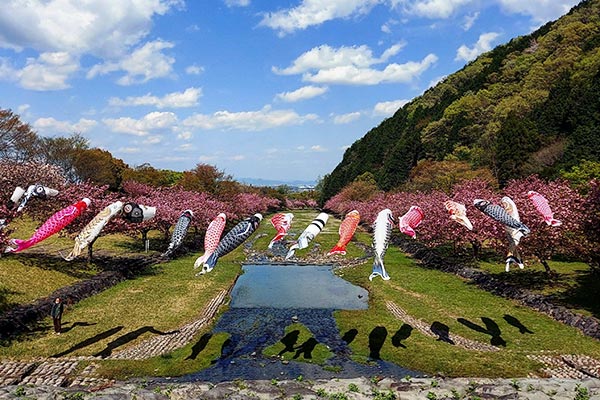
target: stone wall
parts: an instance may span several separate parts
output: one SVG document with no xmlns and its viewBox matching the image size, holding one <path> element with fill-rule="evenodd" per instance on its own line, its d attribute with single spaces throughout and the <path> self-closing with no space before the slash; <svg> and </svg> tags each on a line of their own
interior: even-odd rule
<svg viewBox="0 0 600 400">
<path fill-rule="evenodd" d="M 112 266 L 110 270 L 104 271 L 93 277 L 56 290 L 48 296 L 38 299 L 31 303 L 17 306 L 0 315 L 0 340 L 9 339 L 21 333 L 34 330 L 41 320 L 49 316 L 55 298 L 60 297 L 67 304 L 73 304 L 107 289 L 124 280 L 129 279 L 139 274 L 146 267 L 157 262 L 152 256 L 142 258 L 111 258 L 102 263 Z"/>
</svg>

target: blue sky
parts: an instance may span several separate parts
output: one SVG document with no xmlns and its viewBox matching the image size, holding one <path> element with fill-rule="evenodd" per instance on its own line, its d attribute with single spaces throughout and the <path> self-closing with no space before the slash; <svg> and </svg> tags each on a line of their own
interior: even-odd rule
<svg viewBox="0 0 600 400">
<path fill-rule="evenodd" d="M 247 177 L 280 180 L 314 180 L 330 172 L 340 161 L 346 148 L 406 103 L 480 54 L 565 14 L 578 0 L 302 0 L 280 1 L 254 0 L 5 0 L 0 8 L 0 108 L 12 110 L 42 136 L 67 136 L 77 131 L 89 140 L 91 146 L 105 149 L 131 166 L 149 163 L 155 167 L 182 171 L 192 169 L 197 163 L 209 163 L 238 179 Z"/>
</svg>

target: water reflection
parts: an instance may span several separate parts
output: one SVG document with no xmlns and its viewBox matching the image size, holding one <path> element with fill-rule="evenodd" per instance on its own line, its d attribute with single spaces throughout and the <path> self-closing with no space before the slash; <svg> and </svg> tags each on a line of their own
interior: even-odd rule
<svg viewBox="0 0 600 400">
<path fill-rule="evenodd" d="M 356 286 L 333 274 L 332 266 L 280 265 L 244 265 L 244 274 L 240 276 L 233 289 L 231 305 L 232 308 L 299 308 L 355 310 L 368 308 L 368 292 L 363 288 Z"/>
</svg>

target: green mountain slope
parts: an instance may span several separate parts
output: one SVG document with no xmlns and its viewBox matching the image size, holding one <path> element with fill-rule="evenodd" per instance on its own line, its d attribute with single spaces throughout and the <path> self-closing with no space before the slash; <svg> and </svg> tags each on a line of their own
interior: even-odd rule
<svg viewBox="0 0 600 400">
<path fill-rule="evenodd" d="M 406 182 L 412 169 L 419 160 L 463 160 L 475 168 L 488 168 L 502 185 L 506 180 L 535 173 L 552 178 L 562 169 L 569 168 L 584 159 L 598 161 L 600 155 L 600 0 L 585 0 L 560 19 L 545 25 L 530 35 L 519 37 L 482 55 L 409 103 L 353 144 L 345 153 L 342 161 L 323 181 L 322 200 L 328 199 L 364 172 L 372 172 L 380 189 L 391 190 Z"/>
</svg>

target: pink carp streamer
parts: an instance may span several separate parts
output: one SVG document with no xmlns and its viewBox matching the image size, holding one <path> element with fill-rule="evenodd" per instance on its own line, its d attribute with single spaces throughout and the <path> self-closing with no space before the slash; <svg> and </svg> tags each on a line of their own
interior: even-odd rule
<svg viewBox="0 0 600 400">
<path fill-rule="evenodd" d="M 346 247 L 349 242 L 352 238 L 360 221 L 360 213 L 356 210 L 352 210 L 346 215 L 339 228 L 339 232 L 340 238 L 336 245 L 326 254 L 331 255 L 337 254 L 346 255 Z"/>
<path fill-rule="evenodd" d="M 277 213 L 272 217 L 270 221 L 273 226 L 276 230 L 277 234 L 271 241 L 268 246 L 269 249 L 271 249 L 274 243 L 280 240 L 287 235 L 291 225 L 294 215 L 291 213 Z"/>
<path fill-rule="evenodd" d="M 424 216 L 424 214 L 421 208 L 417 206 L 411 206 L 409 210 L 401 217 L 399 219 L 399 228 L 401 232 L 410 236 L 413 238 L 417 238 L 414 229 L 419 226 Z"/>
<path fill-rule="evenodd" d="M 472 230 L 473 228 L 472 224 L 466 215 L 466 209 L 465 205 L 451 200 L 449 200 L 444 202 L 444 206 L 449 213 L 451 219 L 466 227 L 467 229 Z"/>
<path fill-rule="evenodd" d="M 545 222 L 550 226 L 559 226 L 563 223 L 556 219 L 554 219 L 552 210 L 551 209 L 546 198 L 539 193 L 534 191 L 529 191 L 527 194 L 528 197 L 533 203 L 538 212 L 542 215 Z"/>
<path fill-rule="evenodd" d="M 218 245 L 223 231 L 225 227 L 226 223 L 226 213 L 220 213 L 209 225 L 206 232 L 204 240 L 204 247 L 205 253 L 201 256 L 197 258 L 194 264 L 194 269 L 199 268 L 214 252 Z"/>
<path fill-rule="evenodd" d="M 90 199 L 84 198 L 84 199 L 57 212 L 53 215 L 39 228 L 36 231 L 31 238 L 26 240 L 14 239 L 10 240 L 10 246 L 4 252 L 18 252 L 26 249 L 42 241 L 63 229 L 79 216 L 87 207 L 90 203 Z"/>
</svg>

